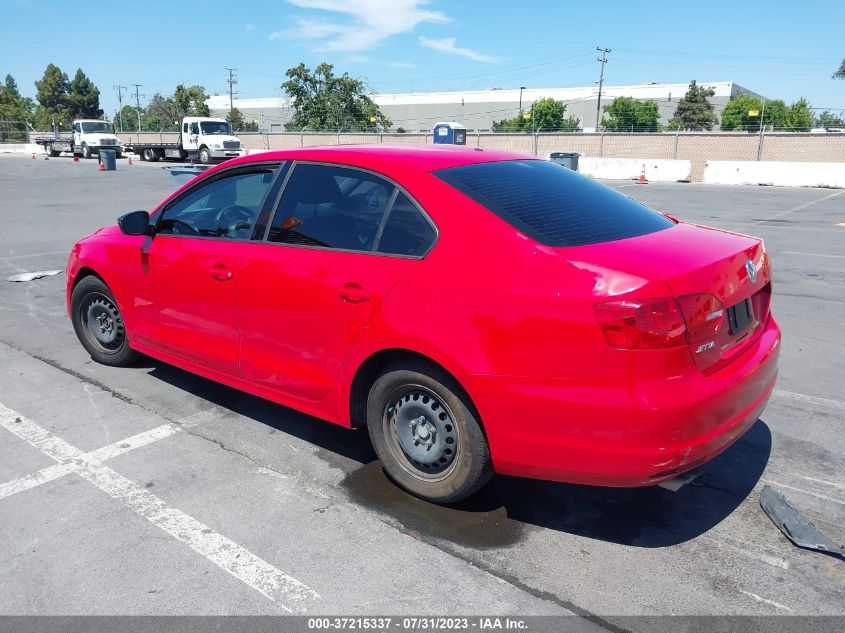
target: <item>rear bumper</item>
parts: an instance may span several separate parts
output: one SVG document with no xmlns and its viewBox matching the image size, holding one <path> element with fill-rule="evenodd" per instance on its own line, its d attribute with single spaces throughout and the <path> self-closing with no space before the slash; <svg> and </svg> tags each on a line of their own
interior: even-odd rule
<svg viewBox="0 0 845 633">
<path fill-rule="evenodd" d="M 758 339 L 734 361 L 712 375 L 704 376 L 689 359 L 689 370 L 682 374 L 639 382 L 623 377 L 612 387 L 593 387 L 573 381 L 524 379 L 499 376 L 461 376 L 479 411 L 487 431 L 494 467 L 498 473 L 543 479 L 604 486 L 631 487 L 655 484 L 706 463 L 737 441 L 757 420 L 766 405 L 776 381 L 781 332 L 773 318 L 769 319 Z"/>
</svg>

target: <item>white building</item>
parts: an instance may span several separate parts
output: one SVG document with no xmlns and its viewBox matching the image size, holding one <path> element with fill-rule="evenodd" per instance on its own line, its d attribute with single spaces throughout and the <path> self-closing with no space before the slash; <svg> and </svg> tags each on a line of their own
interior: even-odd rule
<svg viewBox="0 0 845 633">
<path fill-rule="evenodd" d="M 582 127 L 586 130 L 595 129 L 598 100 L 598 86 L 562 88 L 491 89 L 478 91 L 378 94 L 369 95 L 391 121 L 394 129 L 401 128 L 407 131 L 430 130 L 436 121 L 447 120 L 458 121 L 470 129 L 490 129 L 494 121 L 516 117 L 520 108 L 520 97 L 523 110 L 529 110 L 534 101 L 548 97 L 564 102 L 567 106 L 566 114 L 580 119 Z M 601 97 L 602 106 L 610 104 L 614 98 L 624 96 L 642 100 L 652 100 L 658 103 L 661 123 L 666 123 L 673 115 L 678 102 L 688 90 L 688 83 L 665 84 L 651 83 L 625 86 L 604 85 Z M 257 119 L 261 128 L 271 132 L 284 131 L 284 124 L 290 120 L 292 112 L 290 99 L 280 98 L 235 99 L 234 104 L 243 114 L 246 119 Z M 710 99 L 718 116 L 730 99 L 742 94 L 761 96 L 733 82 L 699 82 L 699 85 L 713 89 L 715 93 Z M 210 97 L 208 103 L 213 115 L 225 115 L 229 107 L 228 95 Z"/>
</svg>

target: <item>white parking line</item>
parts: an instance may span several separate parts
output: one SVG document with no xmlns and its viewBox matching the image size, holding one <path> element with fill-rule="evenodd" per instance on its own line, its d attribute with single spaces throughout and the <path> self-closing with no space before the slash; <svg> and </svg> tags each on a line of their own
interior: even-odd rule
<svg viewBox="0 0 845 633">
<path fill-rule="evenodd" d="M 840 410 L 845 410 L 845 402 L 837 400 L 782 390 L 774 389 L 773 394 L 776 398 L 790 399 L 809 404 Z"/>
<path fill-rule="evenodd" d="M 825 201 L 838 196 L 845 192 L 839 191 L 810 201 L 802 204 L 790 209 L 768 217 L 762 221 L 768 221 L 780 218 L 791 213 L 802 210 L 808 207 L 823 201 Z"/>
<path fill-rule="evenodd" d="M 768 599 L 762 597 L 757 594 L 740 590 L 739 593 L 749 597 L 758 602 L 766 604 L 775 608 L 791 612 L 794 610 L 789 607 Z"/>
<path fill-rule="evenodd" d="M 0 403 L 0 425 L 58 462 L 58 467 L 65 466 L 109 495 L 148 520 L 154 525 L 188 546 L 214 564 L 281 606 L 290 613 L 303 613 L 320 596 L 308 586 L 285 573 L 179 509 L 167 505 L 164 501 L 133 481 L 121 475 L 92 456 L 97 451 L 87 454 L 35 423 Z M 167 436 L 160 426 L 151 431 L 131 437 L 138 443 L 140 435 L 151 442 Z M 120 453 L 110 445 L 98 450 L 103 454 L 113 456 Z M 45 475 L 41 475 L 42 483 L 52 480 Z M 127 441 L 119 444 L 132 444 Z"/>
<path fill-rule="evenodd" d="M 786 254 L 792 254 L 806 256 L 822 257 L 831 258 L 845 259 L 845 256 L 841 255 L 828 254 L 816 253 L 803 252 L 789 251 L 778 251 Z"/>
<path fill-rule="evenodd" d="M 162 425 L 100 448 L 87 454 L 88 458 L 102 462 L 112 459 L 133 450 L 170 436 L 182 430 L 194 427 L 220 414 L 223 409 L 213 408 L 184 418 L 176 422 Z M 85 467 L 85 463 L 81 461 L 75 461 L 71 463 L 61 463 L 46 467 L 37 472 L 5 483 L 0 484 L 0 499 L 8 497 L 60 478 L 71 473 L 76 472 Z"/>
</svg>

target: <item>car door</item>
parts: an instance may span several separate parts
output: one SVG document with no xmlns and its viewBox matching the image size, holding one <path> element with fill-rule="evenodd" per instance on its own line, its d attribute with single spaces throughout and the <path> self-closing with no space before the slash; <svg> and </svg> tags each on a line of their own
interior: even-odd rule
<svg viewBox="0 0 845 633">
<path fill-rule="evenodd" d="M 263 243 L 251 244 L 249 256 L 244 258 L 237 285 L 239 324 L 241 336 L 241 372 L 250 379 L 272 388 L 307 400 L 320 400 L 330 390 L 349 350 L 390 289 L 431 249 L 437 234 L 433 224 L 395 183 L 369 171 L 343 166 L 297 162 L 289 175 Z M 400 245 L 406 252 L 379 254 L 378 249 L 397 201 L 411 206 L 419 220 L 422 242 L 414 246 Z"/>
<path fill-rule="evenodd" d="M 134 338 L 145 345 L 218 371 L 234 374 L 238 371 L 239 345 L 235 306 L 235 285 L 244 249 L 252 233 L 252 226 L 273 180 L 278 165 L 265 164 L 227 170 L 206 178 L 155 215 L 155 235 L 145 240 L 139 255 L 134 311 L 136 321 L 133 325 Z"/>
</svg>

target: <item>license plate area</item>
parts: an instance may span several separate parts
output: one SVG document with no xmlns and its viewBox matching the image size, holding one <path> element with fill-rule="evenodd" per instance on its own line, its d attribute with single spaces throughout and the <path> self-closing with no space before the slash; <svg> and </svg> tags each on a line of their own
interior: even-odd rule
<svg viewBox="0 0 845 633">
<path fill-rule="evenodd" d="M 727 309 L 728 320 L 731 334 L 737 334 L 743 332 L 753 321 L 753 313 L 750 298 L 745 300 L 732 306 Z"/>
</svg>

